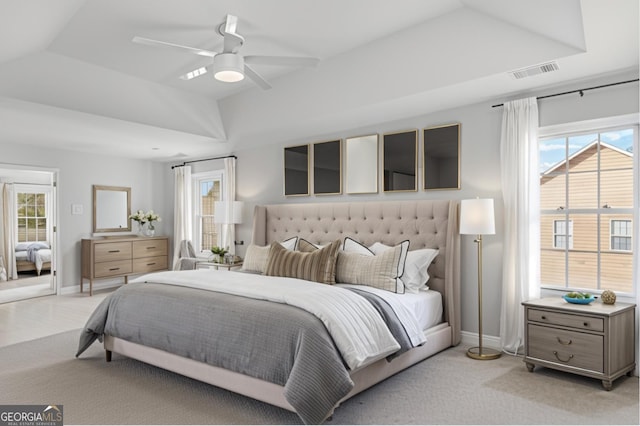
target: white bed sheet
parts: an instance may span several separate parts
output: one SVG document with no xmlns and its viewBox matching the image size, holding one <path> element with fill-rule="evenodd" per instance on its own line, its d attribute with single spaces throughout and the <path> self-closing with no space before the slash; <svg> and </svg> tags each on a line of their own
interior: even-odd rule
<svg viewBox="0 0 640 426">
<path fill-rule="evenodd" d="M 47 262 L 51 261 L 51 249 L 41 249 L 37 251 L 37 254 L 43 262 Z M 26 251 L 17 251 L 15 252 L 16 258 L 16 260 L 21 260 L 28 261 L 28 252 Z"/>
<path fill-rule="evenodd" d="M 424 331 L 442 322 L 443 307 L 441 294 L 437 291 L 433 290 L 421 290 L 416 294 L 409 293 L 399 294 L 367 286 L 347 284 L 336 284 L 336 286 L 347 287 L 353 287 L 377 295 L 390 303 L 394 302 L 402 304 L 415 316 Z"/>
</svg>

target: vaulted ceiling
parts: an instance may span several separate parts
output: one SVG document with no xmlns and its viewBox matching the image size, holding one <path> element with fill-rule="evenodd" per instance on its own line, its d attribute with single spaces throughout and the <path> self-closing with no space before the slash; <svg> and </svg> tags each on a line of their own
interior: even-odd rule
<svg viewBox="0 0 640 426">
<path fill-rule="evenodd" d="M 638 68 L 638 0 L 188 0 L 6 0 L 0 3 L 0 72 L 0 141 L 39 145 L 136 158 L 167 160 L 221 154 L 258 144 L 290 140 L 422 114 L 594 76 Z M 237 83 L 219 83 L 209 74 L 185 82 L 178 76 L 211 63 L 211 59 L 179 51 L 131 43 L 134 35 L 215 51 L 222 49 L 222 38 L 215 30 L 228 13 L 238 17 L 237 32 L 245 38 L 242 55 L 314 56 L 321 60 L 315 69 L 257 65 L 253 66 L 274 87 L 266 92 L 247 79 Z M 560 70 L 516 81 L 508 71 L 556 60 Z"/>
</svg>

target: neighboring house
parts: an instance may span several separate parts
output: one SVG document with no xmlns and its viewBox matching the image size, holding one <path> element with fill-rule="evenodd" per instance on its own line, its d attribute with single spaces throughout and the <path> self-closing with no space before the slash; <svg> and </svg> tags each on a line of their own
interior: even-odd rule
<svg viewBox="0 0 640 426">
<path fill-rule="evenodd" d="M 633 205 L 633 154 L 603 142 L 595 140 L 563 161 L 556 164 L 542 174 L 540 180 L 541 228 L 541 285 L 568 287 L 588 289 L 609 289 L 631 293 L 633 289 L 633 243 L 632 239 L 633 213 L 616 211 L 619 209 L 631 209 Z M 601 280 L 599 287 L 597 281 L 599 267 Z"/>
</svg>

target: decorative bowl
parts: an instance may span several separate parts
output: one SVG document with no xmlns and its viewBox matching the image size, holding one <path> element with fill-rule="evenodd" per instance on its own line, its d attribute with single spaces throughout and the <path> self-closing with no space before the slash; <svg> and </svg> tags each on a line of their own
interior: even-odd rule
<svg viewBox="0 0 640 426">
<path fill-rule="evenodd" d="M 595 299 L 594 295 L 589 298 L 581 298 L 583 299 L 569 297 L 566 295 L 563 296 L 563 299 L 569 303 L 578 304 L 589 304 L 595 300 Z"/>
</svg>

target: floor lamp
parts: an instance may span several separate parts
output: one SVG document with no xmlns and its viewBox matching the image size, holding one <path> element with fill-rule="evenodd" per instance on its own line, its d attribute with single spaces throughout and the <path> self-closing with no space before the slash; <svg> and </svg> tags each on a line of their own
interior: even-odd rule
<svg viewBox="0 0 640 426">
<path fill-rule="evenodd" d="M 477 236 L 474 241 L 477 245 L 478 269 L 478 324 L 479 346 L 470 348 L 467 352 L 467 356 L 474 359 L 481 360 L 489 360 L 501 357 L 501 352 L 492 349 L 484 348 L 482 342 L 483 337 L 482 324 L 482 235 L 491 235 L 495 234 L 494 204 L 494 199 L 471 199 L 461 201 L 460 222 L 460 234 Z"/>
</svg>

